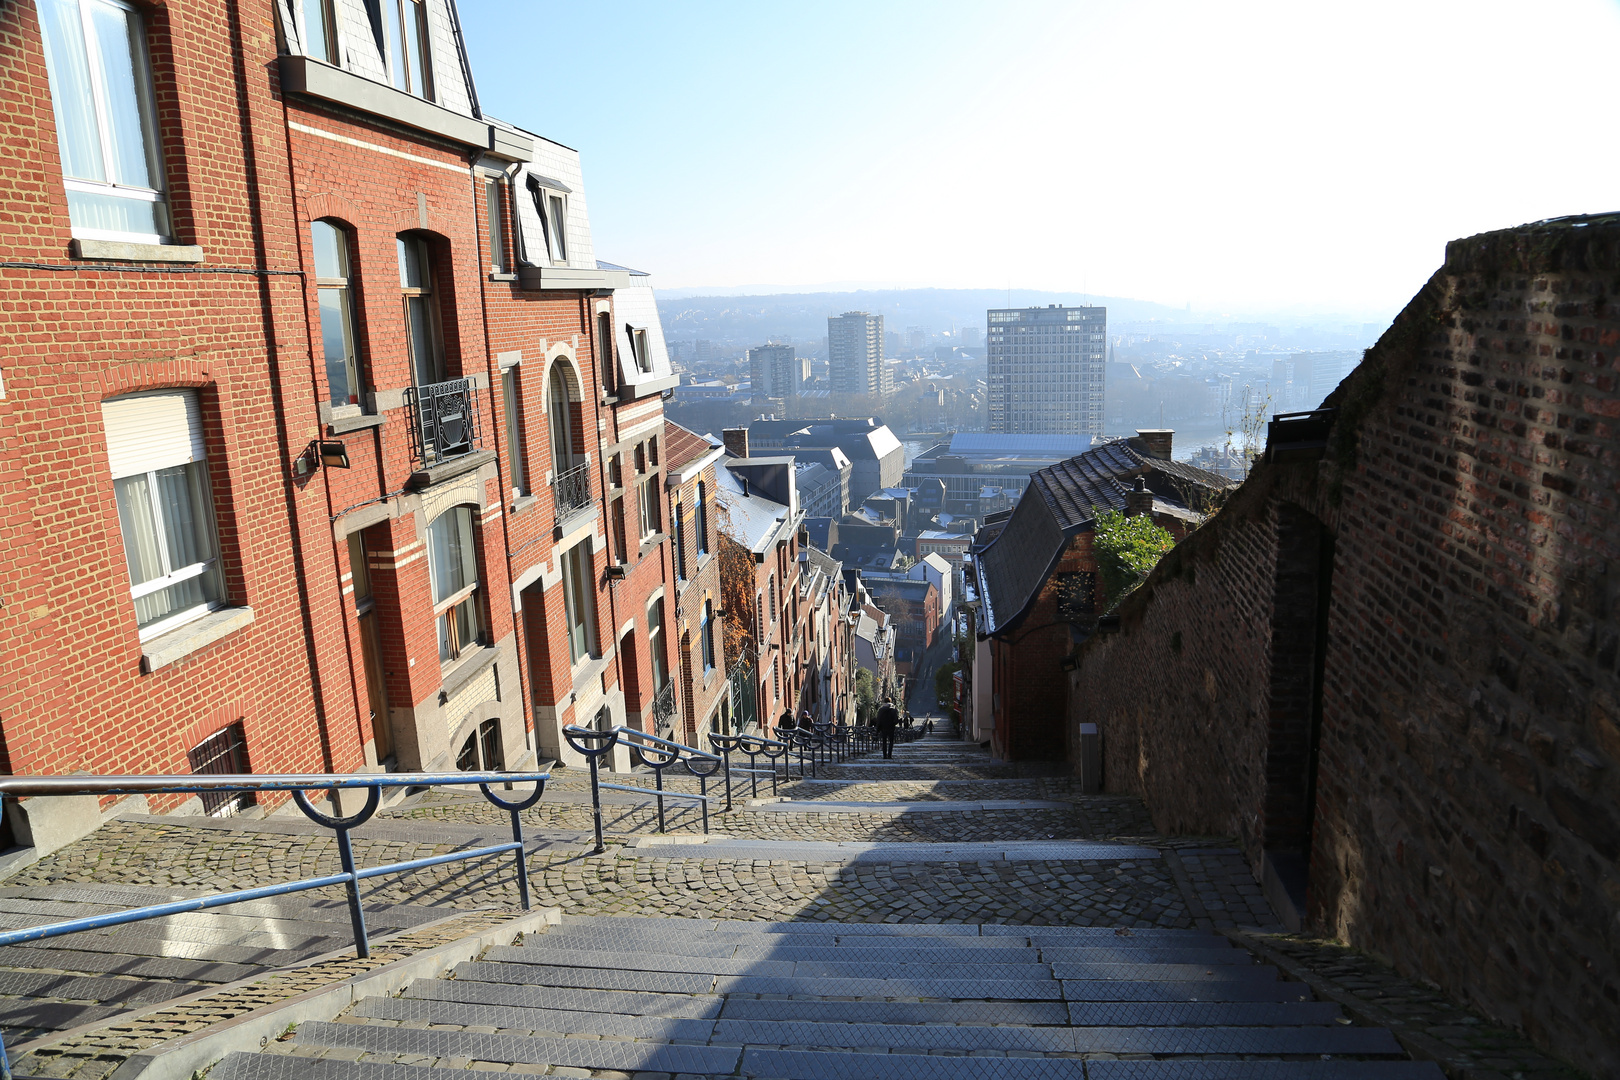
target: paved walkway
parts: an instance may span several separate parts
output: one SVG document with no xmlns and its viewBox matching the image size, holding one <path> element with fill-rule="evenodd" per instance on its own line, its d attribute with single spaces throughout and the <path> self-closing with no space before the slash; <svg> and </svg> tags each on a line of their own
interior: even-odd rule
<svg viewBox="0 0 1620 1080">
<path fill-rule="evenodd" d="M 731 810 L 715 809 L 705 838 L 696 811 L 668 802 L 669 835 L 658 837 L 652 797 L 616 792 L 606 806 L 607 853 L 591 854 L 591 816 L 584 770 L 559 770 L 541 803 L 525 813 L 534 903 L 561 907 L 581 935 L 592 926 L 611 937 L 618 925 L 691 937 L 684 925 L 719 934 L 722 920 L 742 920 L 766 933 L 821 926 L 829 933 L 896 933 L 883 927 L 938 927 L 938 948 L 1008 948 L 1012 940 L 967 946 L 956 939 L 969 930 L 977 942 L 1003 927 L 1062 928 L 1085 944 L 1019 939 L 1020 962 L 1044 968 L 1063 1018 L 1025 1025 L 1041 1031 L 1030 1046 L 1010 1036 L 995 1044 L 952 1043 L 932 1012 L 896 1022 L 927 1024 L 931 1050 L 923 1075 L 980 1076 L 973 1069 L 938 1072 L 938 1056 L 1003 1054 L 996 1076 L 1081 1076 L 1073 1067 L 1011 1065 L 1020 1058 L 1105 1060 L 1137 1053 L 1152 1061 L 1173 1050 L 1150 1033 L 1080 1043 L 1076 1027 L 1182 1027 L 1187 1014 L 1096 1013 L 1106 1002 L 1068 996 L 1064 975 L 1042 949 L 1140 947 L 1135 937 L 1178 933 L 1177 948 L 1219 947 L 1225 959 L 1253 960 L 1212 931 L 1280 932 L 1240 854 L 1215 842 L 1159 837 L 1136 799 L 1081 795 L 1072 779 L 1051 768 L 994 762 L 979 749 L 937 737 L 898 746 L 894 762 L 866 759 L 817 768 L 815 777 L 757 784 L 734 777 Z M 812 1022 L 900 1013 L 893 986 L 748 991 L 721 982 L 677 995 L 700 996 L 705 1033 L 641 1023 L 585 1021 L 569 1011 L 667 1017 L 670 1002 L 649 1000 L 671 992 L 556 975 L 556 956 L 543 961 L 546 978 L 536 984 L 527 948 L 489 965 L 467 967 L 448 986 L 489 983 L 479 1000 L 454 998 L 462 1012 L 441 1015 L 436 1004 L 364 1005 L 342 1021 L 356 1026 L 337 1039 L 330 1025 L 311 1026 L 262 1055 L 229 1063 L 220 1076 L 367 1076 L 433 1079 L 416 1065 L 607 1076 L 703 1070 L 660 1066 L 669 1053 L 612 1058 L 582 1052 L 577 1039 L 747 1045 L 763 1049 L 839 1043 L 825 1026 L 779 1039 L 741 1039 L 714 1024 L 783 993 L 806 1006 L 753 1019 Z M 0 892 L 0 919 L 8 894 L 44 899 L 50 890 L 114 887 L 203 893 L 331 872 L 338 865 L 330 834 L 300 818 L 179 820 L 131 815 L 13 877 Z M 423 857 L 506 839 L 509 820 L 474 793 L 435 792 L 384 812 L 356 833 L 355 852 L 361 865 Z M 366 899 L 381 918 L 512 909 L 517 899 L 509 863 L 493 860 L 471 869 L 460 863 L 367 884 Z M 80 1035 L 53 1047 L 39 1004 L 22 983 L 9 983 L 1 960 L 0 996 L 0 1026 L 39 1036 L 27 1061 L 47 1075 L 97 1079 L 119 1064 L 120 1035 Z M 33 988 L 67 1011 L 54 1026 L 65 1027 L 73 1007 L 94 1020 L 177 993 L 196 995 L 199 979 L 176 970 L 169 990 L 155 971 L 118 970 L 110 977 L 141 988 L 97 986 L 84 977 L 100 969 L 62 953 L 58 984 Z M 890 1039 L 882 1072 L 828 1070 L 828 1058 L 741 1056 L 725 1066 L 761 1076 L 906 1075 L 916 1044 Z M 357 1029 L 389 1026 L 502 1035 L 475 1053 L 465 1037 L 383 1045 Z M 767 966 L 781 960 L 812 961 L 816 955 L 782 952 L 775 938 L 724 956 L 750 964 L 726 969 L 737 977 L 798 971 Z M 679 973 L 717 979 L 728 974 L 638 961 L 621 969 L 653 983 Z M 1330 1033 L 1350 1021 L 1336 1014 L 1319 1024 L 1342 1055 L 1353 1042 Z M 599 971 L 628 961 L 583 953 L 577 971 Z M 313 911 L 333 911 L 340 892 L 302 894 Z M 1364 1073 L 1285 1070 L 1266 1075 L 1334 1078 Z M 153 941 L 178 942 L 199 928 L 159 929 Z M 1279 983 L 1303 1004 L 1314 995 L 1300 983 Z M 885 1002 L 836 1005 L 834 1000 L 877 993 Z M 670 789 L 697 791 L 695 778 L 670 776 Z M 982 1008 L 975 1019 L 947 1016 L 949 1025 L 988 1023 Z M 433 999 L 435 983 L 413 988 L 408 998 Z M 921 962 L 916 956 L 893 954 L 861 961 Z M 835 947 L 827 938 L 803 938 L 807 950 Z M 1369 1061 L 1394 1062 L 1385 1042 Z M 1279 1060 L 1276 1041 L 1258 1051 L 1269 1060 Z M 1161 1074 L 1091 1072 L 1110 1079 Z M 737 945 L 744 928 L 731 927 L 725 946 Z M 1268 937 L 1307 954 L 1310 944 Z M 603 993 L 631 993 L 634 1002 L 604 999 Z M 763 1060 L 789 1071 L 759 1073 Z M 1382 1070 L 1367 1076 L 1433 1075 Z M 203 1001 L 188 1016 L 213 1016 Z M 978 1000 L 980 986 L 953 1001 Z M 1256 1075 L 1205 1070 L 1198 1076 Z"/>
</svg>

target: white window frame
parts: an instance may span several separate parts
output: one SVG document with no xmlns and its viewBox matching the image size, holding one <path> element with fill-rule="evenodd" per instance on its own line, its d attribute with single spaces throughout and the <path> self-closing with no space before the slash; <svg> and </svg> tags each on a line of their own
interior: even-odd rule
<svg viewBox="0 0 1620 1080">
<path fill-rule="evenodd" d="M 576 667 L 595 658 L 599 645 L 595 622 L 594 561 L 591 541 L 585 540 L 564 552 L 561 557 L 565 631 L 568 641 L 572 667 Z M 575 624 L 581 625 L 584 640 L 575 645 Z"/>
<path fill-rule="evenodd" d="M 165 171 L 152 76 L 146 22 L 139 9 L 121 0 L 75 0 L 79 11 L 92 95 L 91 107 L 95 117 L 103 165 L 115 158 L 112 142 L 108 97 L 98 43 L 90 22 L 90 8 L 95 5 L 117 9 L 132 21 L 135 32 L 131 36 L 140 42 L 139 57 L 134 57 L 136 88 L 149 170 L 158 184 L 163 185 Z M 66 190 L 162 204 L 162 219 L 169 231 L 150 233 L 128 232 L 72 226 L 72 235 L 77 238 L 163 244 L 172 238 L 172 222 L 164 186 L 146 188 L 109 181 L 98 181 L 68 177 L 64 171 L 63 180 Z"/>
<path fill-rule="evenodd" d="M 625 329 L 631 349 L 631 353 L 638 371 L 644 374 L 652 373 L 653 368 L 650 349 L 648 329 L 644 327 L 638 327 L 631 324 L 626 324 Z"/>
<path fill-rule="evenodd" d="M 507 234 L 503 212 L 505 183 L 502 178 L 486 176 L 484 180 L 485 188 L 485 200 L 489 221 L 487 236 L 490 252 L 491 273 L 501 274 L 510 270 L 512 263 L 509 238 Z"/>
<path fill-rule="evenodd" d="M 567 194 L 539 183 L 538 178 L 530 174 L 529 189 L 539 223 L 547 261 L 553 266 L 566 266 L 568 261 L 568 207 Z"/>
<path fill-rule="evenodd" d="M 480 563 L 478 524 L 475 519 L 476 509 L 465 505 L 449 507 L 429 524 L 426 538 L 430 588 L 435 595 L 438 591 L 436 576 L 437 557 L 434 526 L 448 518 L 465 516 L 467 535 L 462 541 L 470 549 L 473 581 L 434 603 L 432 610 L 436 626 L 436 640 L 449 642 L 448 655 L 440 655 L 441 664 L 447 665 L 456 661 L 469 649 L 481 644 L 484 631 L 483 615 L 478 597 L 483 569 Z M 471 601 L 472 640 L 461 641 L 456 621 L 456 610 Z M 440 633 L 437 623 L 446 619 L 446 630 Z"/>
<path fill-rule="evenodd" d="M 338 67 L 342 66 L 344 40 L 335 0 L 301 0 L 297 6 L 298 33 L 304 56 Z M 322 51 L 325 55 L 318 54 L 310 49 L 312 35 L 308 20 L 308 14 L 311 7 L 319 8 L 322 14 L 326 32 Z"/>
<path fill-rule="evenodd" d="M 529 493 L 528 484 L 528 473 L 525 457 L 525 441 L 521 423 L 520 378 L 521 365 L 515 364 L 504 369 L 501 374 L 504 411 L 507 430 L 508 456 L 510 467 L 511 495 L 515 499 L 526 497 Z"/>
<path fill-rule="evenodd" d="M 160 564 L 168 569 L 166 573 L 138 584 L 131 582 L 131 601 L 151 595 L 171 586 L 212 573 L 216 574 L 216 597 L 177 612 L 138 629 L 138 640 L 145 642 L 215 610 L 226 607 L 224 582 L 218 574 L 221 567 L 216 519 L 211 500 L 211 479 L 206 456 L 138 471 L 121 472 L 114 468 L 115 505 L 117 482 L 139 476 L 146 478 L 154 521 L 154 539 Z M 181 567 L 172 567 L 157 474 L 171 467 L 200 465 L 203 477 L 200 487 L 203 506 L 193 508 L 193 515 L 204 523 L 213 555 L 207 559 Z M 103 405 L 135 398 L 175 394 L 174 389 L 128 395 L 107 400 Z M 122 516 L 120 511 L 120 536 L 126 550 L 132 539 L 123 535 Z M 186 391 L 194 400 L 196 391 Z"/>
<path fill-rule="evenodd" d="M 318 225 L 334 230 L 339 240 L 343 276 L 335 278 L 314 277 L 317 287 L 317 312 L 316 327 L 320 337 L 320 355 L 323 368 L 331 363 L 325 352 L 324 327 L 319 319 L 321 294 L 326 291 L 336 291 L 340 294 L 346 354 L 344 358 L 345 371 L 353 401 L 338 402 L 330 401 L 334 416 L 360 415 L 365 392 L 357 346 L 357 325 L 355 317 L 351 241 L 349 231 L 342 225 L 323 218 L 311 222 L 311 244 L 315 244 L 315 230 Z M 328 393 L 330 399 L 330 375 Z"/>
<path fill-rule="evenodd" d="M 389 86 L 429 102 L 435 101 L 434 82 L 434 68 L 431 45 L 431 28 L 425 0 L 379 0 L 378 9 L 383 25 L 381 38 L 377 43 L 384 62 Z M 414 86 L 410 61 L 413 56 L 419 59 L 424 86 Z M 394 40 L 387 25 L 391 16 L 404 57 L 399 56 L 391 45 Z"/>
</svg>

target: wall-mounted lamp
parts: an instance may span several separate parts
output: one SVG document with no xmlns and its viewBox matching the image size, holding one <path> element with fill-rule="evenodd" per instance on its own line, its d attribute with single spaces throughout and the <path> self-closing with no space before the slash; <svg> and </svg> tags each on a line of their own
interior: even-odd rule
<svg viewBox="0 0 1620 1080">
<path fill-rule="evenodd" d="M 351 465 L 347 452 L 346 444 L 340 440 L 314 440 L 294 459 L 293 468 L 295 475 L 303 476 L 311 472 L 317 467 L 350 469 Z"/>
<path fill-rule="evenodd" d="M 621 581 L 625 579 L 627 575 L 625 566 L 621 564 L 611 564 L 607 567 L 606 574 L 608 580 L 615 581 Z"/>
</svg>

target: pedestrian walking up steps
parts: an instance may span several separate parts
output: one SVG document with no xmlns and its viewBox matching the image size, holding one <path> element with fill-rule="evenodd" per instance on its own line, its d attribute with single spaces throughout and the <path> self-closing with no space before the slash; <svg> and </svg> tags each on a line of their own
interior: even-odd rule
<svg viewBox="0 0 1620 1080">
<path fill-rule="evenodd" d="M 260 1053 L 232 1053 L 208 1075 L 212 1080 L 433 1080 L 467 1068 L 570 1075 L 737 1076 L 794 1080 L 1056 1080 L 1442 1080 L 1436 1065 L 1408 1061 L 1388 1029 L 1350 1025 L 1335 1004 L 1315 1001 L 1304 984 L 1286 981 L 1220 936 L 1194 931 L 956 925 L 879 925 L 632 918 L 565 918 L 561 926 L 454 968 L 450 978 L 417 981 L 400 996 L 363 999 L 337 1022 L 307 1023 Z"/>
</svg>

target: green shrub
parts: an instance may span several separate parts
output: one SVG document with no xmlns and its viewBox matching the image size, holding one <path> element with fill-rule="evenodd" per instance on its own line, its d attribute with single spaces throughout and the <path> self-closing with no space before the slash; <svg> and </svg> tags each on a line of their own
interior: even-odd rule
<svg viewBox="0 0 1620 1080">
<path fill-rule="evenodd" d="M 1141 582 L 1157 563 L 1176 544 L 1173 534 L 1153 522 L 1150 515 L 1142 514 L 1130 517 L 1117 510 L 1097 510 L 1095 518 L 1093 550 L 1110 610 Z"/>
</svg>

